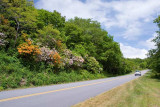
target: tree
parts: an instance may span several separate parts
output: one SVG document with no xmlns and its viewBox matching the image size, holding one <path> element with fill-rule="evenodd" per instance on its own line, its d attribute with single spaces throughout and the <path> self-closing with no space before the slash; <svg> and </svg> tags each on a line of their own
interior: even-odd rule
<svg viewBox="0 0 160 107">
<path fill-rule="evenodd" d="M 41 43 L 42 46 L 47 46 L 51 49 L 54 48 L 58 48 L 59 49 L 60 48 L 62 44 L 61 41 L 63 41 L 63 40 L 60 35 L 60 31 L 56 29 L 53 28 L 51 24 L 48 25 L 43 28 L 44 29 L 38 30 L 38 42 Z"/>
<path fill-rule="evenodd" d="M 15 36 L 16 32 L 13 26 L 12 28 L 10 25 L 10 22 L 7 20 L 9 19 L 7 19 L 2 15 L 0 15 L 0 31 L 1 35 L 0 39 L 1 39 L 3 43 L 4 41 L 3 45 L 4 44 L 3 46 L 5 47 L 5 50 L 8 50 L 9 47 L 13 47 L 14 41 Z"/>
<path fill-rule="evenodd" d="M 61 31 L 62 31 L 65 25 L 65 17 L 61 16 L 62 15 L 58 12 L 54 10 L 53 12 L 50 12 L 46 10 L 42 9 L 38 10 L 38 18 L 37 16 L 38 21 L 39 22 L 37 22 L 40 27 L 40 28 L 44 28 L 43 27 L 48 25 L 51 24 L 53 25 L 53 28 L 55 28 Z"/>
<path fill-rule="evenodd" d="M 82 33 L 82 29 L 80 28 L 76 25 L 72 23 L 66 23 L 65 28 L 65 35 L 67 36 L 67 40 L 66 44 L 69 49 L 74 49 L 75 48 L 75 44 L 81 43 L 82 41 L 80 37 Z"/>
<path fill-rule="evenodd" d="M 12 27 L 15 27 L 17 33 L 16 33 L 14 46 L 16 45 L 17 39 L 19 36 L 22 30 L 23 31 L 27 33 L 30 33 L 34 31 L 35 31 L 36 27 L 36 23 L 35 22 L 37 21 L 36 16 L 38 15 L 36 10 L 33 6 L 33 1 L 21 0 L 9 0 L 11 1 L 6 0 L 2 0 L 2 3 L 6 5 L 5 6 L 2 6 L 6 8 L 3 8 L 3 12 L 7 12 L 3 15 L 8 18 Z"/>
<path fill-rule="evenodd" d="M 114 74 L 119 74 L 124 71 L 122 71 L 122 67 L 121 61 L 123 58 L 123 56 L 121 52 L 120 47 L 118 43 L 114 42 L 113 37 L 108 34 L 108 32 L 102 29 L 99 22 L 95 21 L 93 21 L 90 19 L 84 19 L 76 17 L 73 19 L 71 19 L 66 22 L 65 31 L 67 33 L 65 33 L 68 38 L 66 44 L 68 48 L 79 53 L 83 56 L 84 56 L 87 54 L 90 56 L 95 57 L 97 61 L 98 61 L 105 71 Z"/>
<path fill-rule="evenodd" d="M 150 49 L 148 55 L 150 58 L 149 57 L 150 61 L 149 62 L 151 63 L 151 67 L 153 70 L 154 71 L 155 71 L 157 76 L 159 77 L 160 73 L 160 16 L 158 16 L 154 21 L 154 23 L 156 23 L 159 29 L 159 31 L 157 31 L 158 36 L 154 38 L 156 39 L 153 39 L 153 43 L 154 41 L 156 45 L 156 48 L 151 50 Z"/>
</svg>

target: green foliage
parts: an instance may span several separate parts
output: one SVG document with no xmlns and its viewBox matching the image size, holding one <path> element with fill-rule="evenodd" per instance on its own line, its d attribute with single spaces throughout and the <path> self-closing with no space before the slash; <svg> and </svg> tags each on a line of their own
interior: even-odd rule
<svg viewBox="0 0 160 107">
<path fill-rule="evenodd" d="M 70 19 L 66 24 L 66 36 L 68 36 L 67 42 L 66 44 L 68 48 L 74 51 L 75 50 L 83 56 L 88 55 L 96 58 L 96 60 L 101 64 L 99 65 L 103 65 L 103 69 L 107 72 L 114 74 L 120 74 L 120 68 L 122 68 L 120 62 L 123 57 L 121 52 L 120 49 L 119 44 L 113 41 L 113 37 L 109 35 L 108 34 L 107 32 L 101 29 L 100 23 L 96 22 L 98 21 L 93 21 L 90 19 L 84 19 L 76 17 L 74 19 Z M 80 44 L 82 45 L 79 45 Z"/>
<path fill-rule="evenodd" d="M 76 44 L 74 50 L 72 51 L 84 57 L 86 54 L 87 56 L 87 51 L 86 50 L 82 44 Z"/>
<path fill-rule="evenodd" d="M 8 19 L 7 19 L 2 15 L 0 15 L 0 34 L 1 32 L 0 36 L 0 40 L 2 41 L 6 41 L 3 46 L 5 49 L 6 50 L 8 50 L 9 47 L 13 47 L 14 43 L 14 39 L 16 34 L 16 29 L 15 31 L 14 27 L 11 27 L 9 22 Z M 0 47 L 1 45 L 0 50 L 2 46 L 0 42 Z"/>
<path fill-rule="evenodd" d="M 24 72 L 28 72 L 28 70 L 20 64 L 20 62 L 16 57 L 12 56 L 8 56 L 6 53 L 0 52 L 1 56 L 0 57 L 0 81 L 1 85 L 0 86 L 2 86 L 4 89 L 9 88 L 16 88 L 20 86 L 20 82 L 22 78 L 23 75 L 21 74 Z M 10 76 L 11 75 L 13 76 Z"/>
<path fill-rule="evenodd" d="M 132 70 L 140 69 L 144 69 L 147 68 L 148 64 L 147 63 L 147 59 L 139 59 L 141 58 L 131 59 L 128 58 L 126 59 Z"/>
<path fill-rule="evenodd" d="M 0 87 L 0 91 L 3 91 L 4 89 L 1 85 Z"/>
<path fill-rule="evenodd" d="M 87 70 L 93 73 L 99 73 L 103 70 L 100 66 L 98 61 L 93 57 L 86 57 L 85 59 L 84 66 Z"/>
<path fill-rule="evenodd" d="M 3 5 L 6 8 L 2 8 L 3 10 L 2 9 L 2 13 L 8 20 L 9 18 L 10 26 L 15 28 L 16 32 L 14 40 L 14 47 L 15 47 L 17 43 L 17 38 L 18 40 L 20 36 L 22 31 L 27 33 L 29 34 L 35 32 L 36 28 L 37 28 L 36 23 L 37 20 L 36 17 L 38 15 L 37 10 L 33 7 L 33 3 L 29 1 L 25 0 L 15 0 L 11 1 L 7 0 L 3 0 L 1 1 Z"/>
<path fill-rule="evenodd" d="M 153 39 L 153 41 L 156 45 L 156 49 L 149 50 L 148 56 L 149 55 L 148 61 L 150 65 L 150 66 L 153 70 L 153 71 L 156 75 L 160 77 L 160 30 L 158 32 L 157 30 L 157 34 L 158 36 L 154 38 L 156 39 Z M 156 23 L 159 29 L 160 29 L 160 16 L 158 16 L 154 21 L 154 23 Z"/>
<path fill-rule="evenodd" d="M 38 11 L 39 14 L 37 18 L 38 20 L 37 24 L 39 25 L 39 28 L 43 28 L 43 27 L 48 25 L 50 24 L 54 25 L 51 27 L 55 28 L 60 29 L 58 30 L 62 31 L 65 25 L 65 17 L 61 16 L 62 15 L 58 12 L 54 10 L 54 12 L 50 12 L 46 10 L 41 9 L 39 10 Z"/>
<path fill-rule="evenodd" d="M 145 68 L 147 67 L 147 62 L 144 62 L 140 64 L 140 68 L 144 69 Z"/>
<path fill-rule="evenodd" d="M 58 40 L 62 40 L 61 36 L 60 38 L 60 33 L 57 29 L 53 29 L 52 25 L 51 24 L 46 26 L 42 29 L 40 30 L 38 30 L 38 38 L 37 39 L 39 40 L 37 40 L 40 44 L 42 46 L 47 46 L 52 49 L 53 48 L 57 47 L 56 46 L 57 39 Z"/>
<path fill-rule="evenodd" d="M 65 35 L 67 36 L 67 40 L 66 44 L 69 49 L 74 49 L 75 48 L 75 44 L 78 43 L 82 42 L 81 41 L 80 36 L 82 32 L 82 29 L 80 28 L 76 25 L 72 23 L 66 23 L 65 28 L 65 33 L 66 31 Z"/>
</svg>

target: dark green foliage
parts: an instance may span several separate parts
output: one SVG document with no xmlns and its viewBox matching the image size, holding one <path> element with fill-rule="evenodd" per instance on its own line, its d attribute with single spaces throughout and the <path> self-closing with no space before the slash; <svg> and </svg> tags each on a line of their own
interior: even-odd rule
<svg viewBox="0 0 160 107">
<path fill-rule="evenodd" d="M 28 70 L 23 66 L 21 65 L 19 60 L 15 57 L 13 56 L 9 56 L 3 52 L 0 52 L 1 56 L 0 54 L 0 75 L 1 73 L 0 78 L 0 85 L 1 83 L 0 87 L 1 85 L 4 89 L 9 88 L 16 88 L 20 86 L 20 82 L 21 80 L 25 75 L 24 76 L 22 75 L 25 71 L 26 73 L 30 71 Z M 13 76 L 10 76 L 11 75 Z"/>
<path fill-rule="evenodd" d="M 148 68 L 147 59 L 139 59 L 141 58 L 131 59 L 127 58 L 126 60 L 131 68 L 132 69 L 134 70 L 139 69 L 139 70 L 142 69 Z"/>
<path fill-rule="evenodd" d="M 52 25 L 51 24 L 44 27 L 42 28 L 44 29 L 38 30 L 38 37 L 37 35 L 38 39 L 39 37 L 38 42 L 41 43 L 42 46 L 47 46 L 52 49 L 52 48 L 56 47 L 56 40 L 62 40 L 61 36 L 60 38 L 60 33 L 57 29 L 53 29 Z"/>
<path fill-rule="evenodd" d="M 93 73 L 99 73 L 103 70 L 100 66 L 98 61 L 93 57 L 86 57 L 85 60 L 84 64 L 84 68 L 85 68 L 89 71 Z"/>
<path fill-rule="evenodd" d="M 36 24 L 40 25 L 37 27 L 42 28 L 43 28 L 43 27 L 48 25 L 51 24 L 53 25 L 53 28 L 56 28 L 60 30 L 61 31 L 62 31 L 65 25 L 65 17 L 61 16 L 62 15 L 58 12 L 54 10 L 54 12 L 50 12 L 46 10 L 41 9 L 39 10 L 38 11 L 39 14 L 37 18 L 38 19 L 38 23 Z"/>
</svg>

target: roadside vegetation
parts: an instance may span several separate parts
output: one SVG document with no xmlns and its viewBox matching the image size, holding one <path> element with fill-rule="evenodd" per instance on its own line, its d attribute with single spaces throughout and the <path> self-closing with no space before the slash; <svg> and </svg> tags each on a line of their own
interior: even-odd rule
<svg viewBox="0 0 160 107">
<path fill-rule="evenodd" d="M 102 29 L 100 23 L 91 19 L 84 19 L 76 17 L 73 19 L 66 20 L 65 16 L 61 16 L 59 12 L 55 11 L 51 12 L 41 9 L 35 9 L 33 0 L 0 0 L 0 90 L 3 90 L 13 88 L 44 85 L 61 83 L 68 82 L 85 80 L 101 78 L 117 75 L 121 75 L 129 73 L 136 69 L 143 69 L 147 67 L 146 60 L 138 59 L 125 59 L 120 49 L 119 43 L 115 42 L 112 36 L 106 31 Z"/>
<path fill-rule="evenodd" d="M 75 107 L 160 107 L 160 80 L 156 78 L 153 78 L 154 73 L 148 72 L 148 73 L 141 77 L 128 83 L 124 84 L 109 91 L 105 93 L 99 95 L 83 102 L 74 106 Z"/>
<path fill-rule="evenodd" d="M 148 55 L 149 59 L 148 57 L 148 62 L 150 66 L 151 69 L 153 70 L 155 77 L 160 79 L 160 14 L 154 21 L 155 24 L 157 24 L 159 31 L 156 31 L 157 35 L 153 40 L 153 41 L 155 44 L 156 48 L 149 51 Z"/>
</svg>

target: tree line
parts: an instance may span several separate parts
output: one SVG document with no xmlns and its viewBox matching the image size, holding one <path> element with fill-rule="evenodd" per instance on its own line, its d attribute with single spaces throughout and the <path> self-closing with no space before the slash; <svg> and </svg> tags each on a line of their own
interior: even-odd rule
<svg viewBox="0 0 160 107">
<path fill-rule="evenodd" d="M 1 0 L 0 3 L 0 51 L 1 55 L 0 60 L 0 65 L 1 73 L 8 72 L 7 76 L 15 72 L 19 72 L 14 68 L 20 69 L 24 72 L 24 67 L 28 71 L 40 73 L 45 72 L 49 72 L 53 74 L 57 74 L 61 72 L 69 72 L 73 71 L 82 74 L 87 72 L 94 75 L 99 74 L 109 74 L 116 75 L 130 73 L 134 69 L 141 69 L 146 67 L 145 61 L 141 59 L 128 59 L 124 58 L 122 52 L 121 52 L 119 43 L 115 42 L 113 38 L 106 30 L 102 29 L 100 23 L 91 19 L 85 19 L 76 17 L 72 19 L 66 20 L 66 17 L 61 15 L 60 13 L 55 10 L 52 12 L 42 9 L 35 9 L 33 0 Z M 4 73 L 4 78 L 6 75 Z M 21 81 L 23 79 L 18 79 Z M 20 76 L 24 78 L 26 77 Z"/>
</svg>

